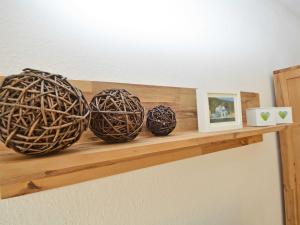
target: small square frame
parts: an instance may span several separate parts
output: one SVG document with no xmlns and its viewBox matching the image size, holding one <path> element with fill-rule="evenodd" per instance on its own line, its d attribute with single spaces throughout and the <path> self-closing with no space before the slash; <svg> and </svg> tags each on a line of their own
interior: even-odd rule
<svg viewBox="0 0 300 225">
<path fill-rule="evenodd" d="M 199 132 L 204 132 L 219 131 L 237 129 L 241 129 L 243 126 L 242 117 L 241 100 L 240 91 L 202 91 L 199 89 L 197 89 L 197 106 L 198 122 L 198 126 Z M 233 98 L 234 100 L 234 107 L 235 119 L 234 121 L 220 122 L 212 123 L 211 121 L 211 117 L 209 107 L 209 99 L 210 97 L 214 97 Z"/>
</svg>

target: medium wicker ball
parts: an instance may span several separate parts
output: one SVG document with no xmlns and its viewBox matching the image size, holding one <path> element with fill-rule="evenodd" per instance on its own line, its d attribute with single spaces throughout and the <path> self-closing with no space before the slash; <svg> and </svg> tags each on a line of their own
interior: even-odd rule
<svg viewBox="0 0 300 225">
<path fill-rule="evenodd" d="M 144 117 L 144 109 L 138 97 L 135 96 L 123 89 L 109 89 L 102 91 L 95 96 L 94 96 L 90 104 L 91 112 L 91 117 L 90 128 L 96 136 L 109 143 L 117 143 L 126 142 L 132 140 L 137 137 L 142 129 Z"/>
<path fill-rule="evenodd" d="M 63 76 L 46 72 L 30 69 L 24 69 L 22 73 L 6 77 L 0 87 L 0 140 L 4 142 L 6 146 L 13 149 L 17 152 L 29 155 L 44 155 L 50 153 L 57 152 L 65 149 L 77 141 L 80 137 L 83 131 L 88 127 L 89 117 L 89 106 L 81 91 L 72 86 Z"/>
<path fill-rule="evenodd" d="M 146 124 L 148 129 L 155 135 L 160 136 L 165 136 L 172 132 L 175 129 L 176 125 L 176 115 L 174 111 L 169 107 L 163 106 L 164 105 L 159 105 L 148 111 L 147 116 L 147 120 Z"/>
</svg>

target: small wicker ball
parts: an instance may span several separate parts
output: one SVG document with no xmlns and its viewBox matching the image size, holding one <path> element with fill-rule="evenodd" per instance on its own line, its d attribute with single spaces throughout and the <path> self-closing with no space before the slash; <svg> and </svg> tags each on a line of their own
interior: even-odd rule
<svg viewBox="0 0 300 225">
<path fill-rule="evenodd" d="M 176 125 L 176 115 L 174 111 L 169 107 L 163 106 L 164 105 L 159 105 L 148 111 L 147 116 L 147 120 L 146 124 L 148 129 L 155 135 L 160 136 L 165 136 L 172 132 L 175 129 Z"/>
<path fill-rule="evenodd" d="M 91 117 L 90 128 L 96 136 L 109 143 L 117 143 L 126 142 L 132 140 L 137 137 L 142 129 L 144 117 L 144 109 L 138 97 L 135 96 L 123 89 L 109 89 L 102 91 L 95 96 L 94 96 L 90 104 L 91 112 Z"/>
<path fill-rule="evenodd" d="M 88 127 L 89 117 L 89 106 L 81 91 L 72 86 L 63 76 L 46 72 L 30 69 L 24 69 L 22 73 L 6 77 L 0 87 L 0 139 L 8 147 L 13 149 L 17 152 L 29 155 L 44 155 L 50 153 L 57 152 L 65 149 L 77 141 L 80 137 L 83 131 Z"/>
</svg>

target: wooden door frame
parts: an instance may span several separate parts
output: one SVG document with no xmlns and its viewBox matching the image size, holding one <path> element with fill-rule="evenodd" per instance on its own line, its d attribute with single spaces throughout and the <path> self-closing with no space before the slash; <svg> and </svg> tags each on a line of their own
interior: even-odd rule
<svg viewBox="0 0 300 225">
<path fill-rule="evenodd" d="M 279 133 L 280 149 L 281 158 L 282 174 L 283 184 L 284 200 L 285 208 L 284 206 L 285 215 L 285 219 L 286 225 L 299 225 L 298 204 L 297 188 L 296 169 L 294 149 L 291 137 L 293 128 L 288 128 L 288 129 Z M 274 71 L 274 82 L 276 101 L 276 106 L 290 106 L 289 100 L 288 87 L 287 81 L 291 79 L 300 77 L 300 66 L 295 66 L 297 67 L 293 67 L 280 70 Z"/>
</svg>

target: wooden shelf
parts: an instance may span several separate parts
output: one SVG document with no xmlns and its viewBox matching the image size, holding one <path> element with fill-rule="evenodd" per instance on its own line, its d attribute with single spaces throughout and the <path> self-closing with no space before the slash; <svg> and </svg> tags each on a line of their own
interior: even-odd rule
<svg viewBox="0 0 300 225">
<path fill-rule="evenodd" d="M 162 104 L 170 106 L 176 113 L 177 125 L 172 135 L 165 137 L 152 137 L 145 127 L 137 139 L 129 143 L 117 144 L 105 144 L 98 139 L 89 131 L 85 132 L 79 141 L 67 150 L 55 155 L 36 158 L 17 154 L 0 143 L 0 198 L 4 199 L 81 182 L 160 164 L 190 157 L 197 156 L 263 141 L 262 135 L 266 133 L 281 131 L 289 126 L 285 125 L 266 127 L 246 127 L 242 129 L 223 132 L 207 133 L 199 133 L 197 123 L 196 89 L 190 88 L 168 87 L 144 85 L 114 83 L 94 81 L 70 81 L 76 86 L 82 90 L 88 101 L 101 90 L 109 88 L 123 88 L 139 96 L 146 111 L 154 106 Z M 246 108 L 259 107 L 259 93 L 241 92 L 242 112 L 243 122 L 246 123 Z M 4 77 L 0 76 L 0 82 Z"/>
<path fill-rule="evenodd" d="M 107 144 L 93 139 L 86 143 L 82 142 L 73 146 L 67 151 L 60 154 L 44 157 L 34 158 L 17 154 L 1 145 L 0 158 L 0 187 L 2 199 L 18 196 L 49 189 L 77 183 L 89 180 L 138 169 L 195 156 L 202 155 L 222 150 L 255 143 L 262 141 L 262 134 L 280 131 L 286 129 L 290 125 L 277 125 L 279 126 L 261 127 L 246 127 L 242 129 L 223 132 L 206 133 L 192 132 L 184 132 L 165 137 L 142 137 L 138 138 L 132 142 L 123 144 Z"/>
</svg>

